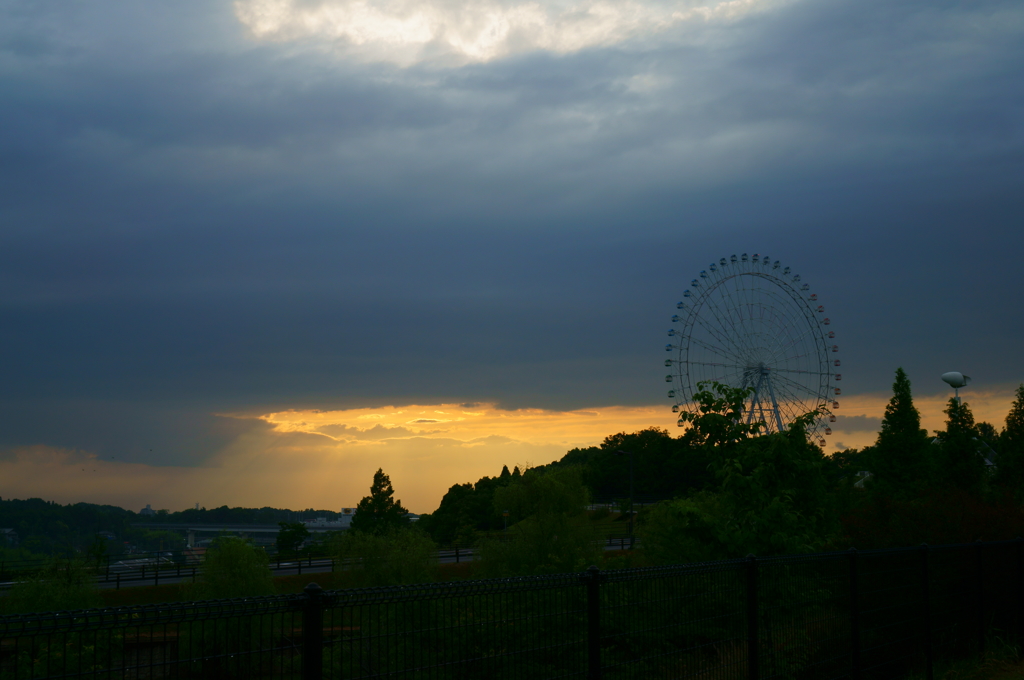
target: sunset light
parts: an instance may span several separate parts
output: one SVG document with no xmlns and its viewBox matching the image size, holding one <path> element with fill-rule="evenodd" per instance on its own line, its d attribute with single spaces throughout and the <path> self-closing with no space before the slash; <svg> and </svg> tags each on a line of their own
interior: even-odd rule
<svg viewBox="0 0 1024 680">
<path fill-rule="evenodd" d="M 416 512 L 431 512 L 451 485 L 498 474 L 503 466 L 527 468 L 560 459 L 570 449 L 599 445 L 607 435 L 659 427 L 678 437 L 674 416 L 665 405 L 556 411 L 535 409 L 503 410 L 491 404 L 438 404 L 325 411 L 289 410 L 255 416 L 227 415 L 221 417 L 256 425 L 200 466 L 156 466 L 105 460 L 92 453 L 38 446 L 22 448 L 0 462 L 3 497 L 16 493 L 70 501 L 117 502 L 134 509 L 147 503 L 176 510 L 197 502 L 210 507 L 222 505 L 338 508 L 353 505 L 365 494 L 374 470 L 382 466 L 391 474 L 400 498 Z M 825 451 L 830 454 L 839 448 L 857 448 L 873 444 L 889 393 L 845 397 Z M 1000 425 L 1010 405 L 1014 385 L 964 395 L 978 420 Z M 948 395 L 941 391 L 918 395 L 915 401 L 922 414 L 922 426 L 930 431 L 943 428 Z"/>
</svg>

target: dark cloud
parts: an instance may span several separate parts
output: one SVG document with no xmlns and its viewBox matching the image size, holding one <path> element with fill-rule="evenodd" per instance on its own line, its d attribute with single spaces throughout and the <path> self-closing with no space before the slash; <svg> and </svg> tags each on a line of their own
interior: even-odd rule
<svg viewBox="0 0 1024 680">
<path fill-rule="evenodd" d="M 146 463 L 154 465 L 200 465 L 213 453 L 245 433 L 270 430 L 264 421 L 216 416 L 205 409 L 172 400 L 162 403 L 105 400 L 101 398 L 87 399 L 66 399 L 56 395 L 52 398 L 3 399 L 0 403 L 0 452 L 39 444 L 94 455 L 102 460 L 126 463 Z"/>
<path fill-rule="evenodd" d="M 49 444 L 158 461 L 198 461 L 254 423 L 214 416 L 238 410 L 444 402 L 496 402 L 505 407 L 577 408 L 654 402 L 663 395 L 662 338 L 685 283 L 711 261 L 734 252 L 768 252 L 801 272 L 829 309 L 842 351 L 845 392 L 886 390 L 902 364 L 920 389 L 946 370 L 965 370 L 979 383 L 1018 381 L 1024 370 L 1017 348 L 1024 324 L 1012 301 L 1023 285 L 1020 178 L 1024 176 L 1024 68 L 1018 3 L 841 2 L 821 0 L 752 15 L 734 24 L 687 27 L 649 41 L 561 56 L 536 53 L 453 69 L 366 64 L 293 45 L 260 45 L 245 39 L 225 3 L 159 4 L 151 16 L 118 1 L 77 6 L 72 17 L 50 3 L 9 3 L 0 20 L 0 91 L 6 116 L 0 135 L 0 335 L 6 398 L 0 440 L 5 445 Z"/>
</svg>

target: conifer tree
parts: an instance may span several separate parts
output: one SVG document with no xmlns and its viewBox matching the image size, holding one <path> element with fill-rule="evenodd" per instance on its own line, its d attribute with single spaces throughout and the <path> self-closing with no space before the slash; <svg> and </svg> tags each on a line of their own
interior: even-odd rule
<svg viewBox="0 0 1024 680">
<path fill-rule="evenodd" d="M 408 511 L 401 505 L 400 501 L 393 499 L 394 491 L 389 476 L 384 473 L 382 469 L 378 469 L 374 476 L 370 491 L 370 495 L 361 499 L 356 508 L 356 512 L 351 523 L 352 530 L 380 535 L 407 524 L 408 520 L 405 516 Z"/>
<path fill-rule="evenodd" d="M 896 371 L 892 397 L 887 405 L 873 453 L 873 470 L 880 484 L 894 494 L 926 482 L 929 476 L 928 463 L 928 448 L 930 440 L 926 431 L 920 427 L 920 413 L 913 404 L 910 381 L 903 369 L 899 367 Z"/>
<path fill-rule="evenodd" d="M 997 463 L 997 480 L 1011 489 L 1019 499 L 1024 495 L 1024 384 L 1020 384 L 1016 391 L 1016 397 L 1006 418 L 1005 425 L 999 440 L 999 455 Z"/>
<path fill-rule="evenodd" d="M 945 432 L 936 432 L 942 443 L 942 467 L 940 478 L 952 485 L 968 491 L 978 491 L 985 476 L 985 462 L 980 450 L 974 419 L 968 404 L 954 397 L 949 400 L 947 408 L 944 412 L 947 416 Z"/>
</svg>

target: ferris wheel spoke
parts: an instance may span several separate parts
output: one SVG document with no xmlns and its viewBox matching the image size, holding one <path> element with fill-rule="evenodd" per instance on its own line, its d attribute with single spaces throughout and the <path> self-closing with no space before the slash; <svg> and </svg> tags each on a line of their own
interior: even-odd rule
<svg viewBox="0 0 1024 680">
<path fill-rule="evenodd" d="M 738 354 L 734 353 L 733 348 L 724 347 L 721 345 L 713 345 L 695 337 L 691 334 L 689 338 L 690 342 L 716 354 L 725 358 L 739 361 L 743 361 L 744 357 Z"/>
<path fill-rule="evenodd" d="M 784 384 L 776 382 L 775 386 L 780 399 L 780 403 L 785 405 L 789 410 L 793 412 L 792 415 L 800 415 L 795 411 L 803 409 L 807 400 L 807 393 L 803 390 L 795 390 Z"/>
<path fill-rule="evenodd" d="M 730 384 L 743 374 L 743 368 L 739 367 L 733 367 L 723 364 L 704 363 L 690 365 L 700 369 L 699 371 L 692 371 L 688 374 L 692 377 L 697 378 L 696 382 L 700 382 L 710 380 L 726 384 Z M 732 370 L 724 371 L 714 370 L 718 368 L 732 368 Z M 698 372 L 700 375 L 693 375 Z"/>
<path fill-rule="evenodd" d="M 696 382 L 711 381 L 729 385 L 742 380 L 743 368 L 731 367 L 721 364 L 706 364 L 700 366 L 700 379 Z"/>
<path fill-rule="evenodd" d="M 771 369 L 772 373 L 784 373 L 801 374 L 816 375 L 820 375 L 820 371 L 816 371 L 795 369 L 791 369 L 772 367 Z"/>
<path fill-rule="evenodd" d="M 794 350 L 794 348 L 803 348 L 809 335 L 806 333 L 796 336 L 792 336 L 788 331 L 788 327 L 794 323 L 784 318 L 780 318 L 774 325 L 777 330 L 769 351 L 772 364 L 778 364 L 780 360 L 780 356 L 784 356 Z M 806 322 L 802 318 L 800 322 Z"/>
<path fill-rule="evenodd" d="M 775 382 L 779 388 L 779 392 L 785 395 L 785 401 L 790 404 L 794 416 L 800 416 L 815 409 L 818 405 L 820 397 L 820 392 L 810 389 L 804 385 L 787 385 L 783 382 Z"/>
<path fill-rule="evenodd" d="M 774 355 L 776 357 L 784 351 L 788 351 L 796 347 L 804 348 L 806 340 L 813 340 L 813 330 L 809 330 L 785 343 L 779 343 L 778 350 Z M 775 361 L 778 362 L 778 358 L 774 358 Z M 812 346 L 815 346 L 812 341 Z"/>
<path fill-rule="evenodd" d="M 746 334 L 736 334 L 734 321 L 731 314 L 726 310 L 721 309 L 714 294 L 708 294 L 708 304 L 713 307 L 715 311 L 714 318 L 718 323 L 726 337 L 730 339 L 731 344 L 739 351 L 744 350 L 749 353 L 750 349 L 746 347 L 741 348 L 737 343 L 737 340 L 741 340 Z M 726 328 L 726 320 L 730 325 Z M 718 288 L 717 286 L 713 292 L 717 292 Z"/>
<path fill-rule="evenodd" d="M 796 390 L 802 392 L 812 391 L 805 383 L 791 379 L 785 376 L 779 375 L 773 371 L 772 377 L 775 379 L 776 383 L 790 390 Z"/>
<path fill-rule="evenodd" d="M 703 366 L 728 368 L 737 369 L 742 372 L 747 367 L 733 364 L 729 364 L 714 362 L 705 362 L 697 361 L 695 362 L 687 362 L 691 365 Z"/>
<path fill-rule="evenodd" d="M 724 347 L 728 346 L 732 348 L 737 358 L 742 358 L 743 349 L 736 341 L 736 334 L 723 326 L 721 330 L 717 330 L 709 324 L 708 320 L 698 315 L 696 319 L 697 323 L 711 336 Z M 718 324 L 722 325 L 720 320 Z"/>
<path fill-rule="evenodd" d="M 735 301 L 733 305 L 733 312 L 738 318 L 739 324 L 743 331 L 740 338 L 749 338 L 750 334 L 749 324 L 746 317 L 745 311 L 749 310 L 750 299 L 745 285 L 744 276 L 738 276 L 733 279 L 733 290 L 735 294 Z M 751 348 L 748 346 L 746 351 L 750 352 Z"/>
</svg>

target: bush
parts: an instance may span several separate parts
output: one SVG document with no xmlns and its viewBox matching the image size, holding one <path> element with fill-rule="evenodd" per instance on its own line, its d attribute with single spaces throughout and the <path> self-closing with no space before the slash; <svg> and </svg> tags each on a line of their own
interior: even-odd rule
<svg viewBox="0 0 1024 680">
<path fill-rule="evenodd" d="M 533 516 L 510 528 L 508 540 L 492 539 L 482 541 L 479 550 L 481 575 L 485 577 L 500 577 L 565 573 L 583 571 L 600 560 L 601 552 L 596 532 L 582 513 L 572 516 L 561 513 L 547 513 Z"/>
<path fill-rule="evenodd" d="M 331 553 L 338 559 L 339 567 L 345 570 L 353 587 L 373 587 L 430 582 L 436 580 L 437 573 L 436 556 L 437 546 L 426 534 L 414 528 L 396 527 L 378 534 L 350 530 L 333 538 L 330 544 Z"/>
<path fill-rule="evenodd" d="M 50 611 L 74 610 L 99 607 L 103 604 L 95 584 L 93 570 L 82 560 L 69 559 L 54 561 L 31 577 L 17 582 L 13 587 L 7 597 L 0 598 L 0 607 L 4 613 L 15 614 Z"/>
<path fill-rule="evenodd" d="M 581 571 L 600 560 L 599 539 L 584 510 L 588 502 L 588 492 L 582 481 L 581 470 L 572 467 L 545 471 L 532 470 L 495 493 L 495 508 L 508 508 L 513 520 L 519 520 L 509 529 L 507 538 L 483 541 L 480 547 L 480 568 L 483 575 L 496 577 L 535 574 L 548 574 Z"/>
<path fill-rule="evenodd" d="M 725 545 L 724 527 L 721 518 L 722 512 L 718 498 L 714 493 L 702 492 L 688 498 L 658 503 L 649 511 L 640 527 L 641 549 L 652 564 L 676 564 L 716 560 L 731 557 L 729 547 Z"/>
<path fill-rule="evenodd" d="M 221 536 L 215 541 L 207 552 L 200 570 L 199 578 L 195 584 L 190 584 L 182 589 L 185 599 L 194 600 L 261 596 L 276 594 L 268 557 L 262 549 L 257 549 L 248 541 L 237 537 Z"/>
</svg>

